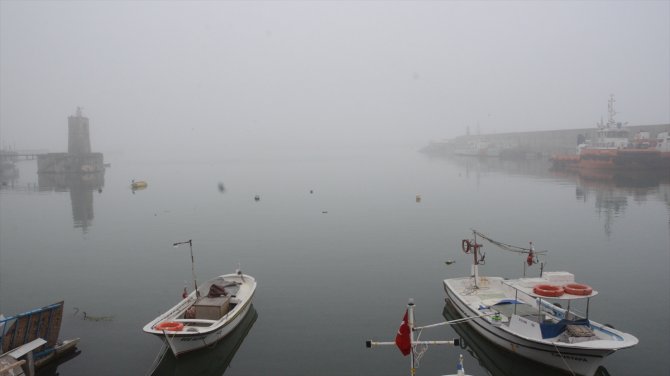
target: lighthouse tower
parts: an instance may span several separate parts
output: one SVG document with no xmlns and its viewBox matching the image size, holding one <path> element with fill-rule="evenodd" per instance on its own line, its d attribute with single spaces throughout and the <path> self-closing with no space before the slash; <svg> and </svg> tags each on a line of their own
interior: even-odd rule
<svg viewBox="0 0 670 376">
<path fill-rule="evenodd" d="M 77 107 L 76 116 L 68 116 L 68 153 L 73 154 L 87 154 L 91 153 L 91 149 L 89 131 L 89 119 L 82 115 L 81 107 Z"/>
</svg>

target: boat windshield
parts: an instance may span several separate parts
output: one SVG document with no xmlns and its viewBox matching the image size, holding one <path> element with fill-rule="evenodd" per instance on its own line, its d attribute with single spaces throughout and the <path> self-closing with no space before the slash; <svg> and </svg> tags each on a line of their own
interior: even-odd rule
<svg viewBox="0 0 670 376">
<path fill-rule="evenodd" d="M 504 302 L 492 306 L 491 308 L 495 310 L 508 317 L 510 317 L 514 314 L 519 316 L 524 317 L 537 321 L 538 315 L 538 309 L 530 305 L 520 302 L 515 303 Z"/>
</svg>

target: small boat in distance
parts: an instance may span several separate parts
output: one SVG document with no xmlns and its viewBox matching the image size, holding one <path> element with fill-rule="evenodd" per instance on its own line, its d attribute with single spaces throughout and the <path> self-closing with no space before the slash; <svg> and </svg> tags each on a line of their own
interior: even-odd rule
<svg viewBox="0 0 670 376">
<path fill-rule="evenodd" d="M 131 184 L 131 188 L 134 192 L 134 190 L 139 190 L 147 188 L 148 184 L 146 181 L 138 181 L 132 180 Z"/>
<path fill-rule="evenodd" d="M 619 350 L 637 345 L 638 339 L 632 335 L 588 319 L 590 299 L 597 295 L 597 291 L 586 285 L 575 283 L 574 275 L 567 272 L 541 272 L 538 278 L 525 277 L 517 279 L 479 276 L 478 267 L 484 261 L 479 249 L 484 246 L 477 242 L 477 237 L 482 238 L 503 249 L 522 254 L 526 257 L 526 263 L 530 266 L 538 261 L 537 255 L 547 251 L 536 252 L 532 245 L 528 248 L 513 246 L 494 240 L 473 229 L 474 239 L 462 240 L 462 250 L 473 258 L 472 276 L 446 279 L 442 282 L 448 299 L 459 313 L 475 331 L 495 345 L 529 359 L 574 374 L 593 376 L 605 357 Z M 585 304 L 585 314 L 578 313 L 576 307 L 580 302 Z"/>
<path fill-rule="evenodd" d="M 252 300 L 257 284 L 254 278 L 239 271 L 235 273 L 223 275 L 213 278 L 198 286 L 193 272 L 195 290 L 188 295 L 185 288 L 183 299 L 176 305 L 154 319 L 143 327 L 144 332 L 155 335 L 164 340 L 176 357 L 188 352 L 200 349 L 212 345 L 225 337 L 242 322 L 252 306 Z M 193 263 L 192 240 L 184 242 L 174 243 L 174 247 L 188 243 L 191 249 L 192 271 Z"/>
</svg>

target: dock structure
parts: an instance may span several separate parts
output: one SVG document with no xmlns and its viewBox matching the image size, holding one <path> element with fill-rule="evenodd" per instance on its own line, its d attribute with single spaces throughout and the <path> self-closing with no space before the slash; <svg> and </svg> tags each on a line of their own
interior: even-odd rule
<svg viewBox="0 0 670 376">
<path fill-rule="evenodd" d="M 462 146 L 474 141 L 483 140 L 496 145 L 501 149 L 501 157 L 508 156 L 524 156 L 546 157 L 556 154 L 564 154 L 575 153 L 578 144 L 594 137 L 598 127 L 588 128 L 536 131 L 470 135 L 464 135 L 452 139 L 432 142 L 421 150 L 425 153 L 431 155 L 449 155 Z M 649 125 L 625 125 L 634 134 L 638 132 L 648 132 L 654 139 L 659 132 L 670 132 L 670 124 L 653 124 Z"/>
<path fill-rule="evenodd" d="M 80 107 L 78 107 L 75 115 L 68 118 L 68 153 L 52 153 L 37 155 L 38 170 L 38 174 L 45 173 L 91 173 L 104 171 L 104 159 L 102 153 L 97 153 L 91 152 L 90 136 L 89 131 L 89 119 L 83 115 Z"/>
</svg>

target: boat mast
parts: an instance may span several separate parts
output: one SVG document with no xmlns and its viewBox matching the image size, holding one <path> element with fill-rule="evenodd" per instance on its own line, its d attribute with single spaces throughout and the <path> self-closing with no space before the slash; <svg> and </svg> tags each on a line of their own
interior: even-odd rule
<svg viewBox="0 0 670 376">
<path fill-rule="evenodd" d="M 478 257 L 478 250 L 480 246 L 477 242 L 477 233 L 474 229 L 473 232 L 474 240 L 473 249 L 474 247 L 473 256 L 473 269 L 472 273 L 474 278 L 474 282 L 475 288 L 478 288 L 479 275 L 478 272 L 478 266 L 479 262 Z"/>
<path fill-rule="evenodd" d="M 616 124 L 614 117 L 616 115 L 616 111 L 614 109 L 614 104 L 615 100 L 613 94 L 610 94 L 610 98 L 608 101 L 608 120 L 607 127 L 609 128 L 613 128 L 617 125 Z"/>
<path fill-rule="evenodd" d="M 194 288 L 196 293 L 196 297 L 200 297 L 200 292 L 199 294 L 194 267 L 194 257 L 192 247 L 192 240 L 190 239 L 187 241 L 172 243 L 175 248 L 181 245 L 185 244 L 189 244 L 190 250 L 191 259 L 192 267 L 192 275 L 194 284 Z"/>
</svg>

